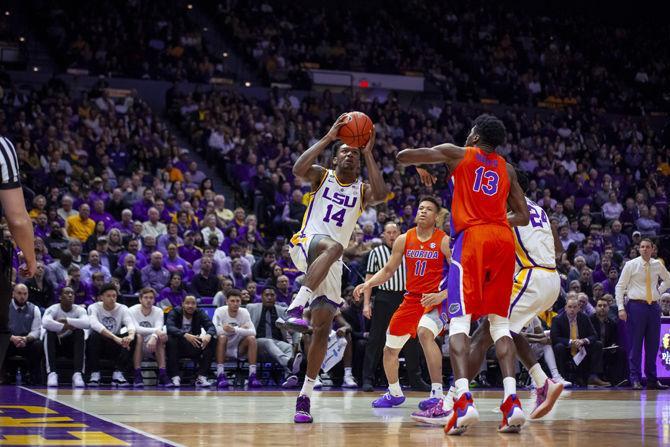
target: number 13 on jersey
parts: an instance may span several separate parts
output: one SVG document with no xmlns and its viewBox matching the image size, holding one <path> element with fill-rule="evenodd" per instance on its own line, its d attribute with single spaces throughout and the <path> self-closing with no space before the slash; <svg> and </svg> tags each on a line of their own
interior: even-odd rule
<svg viewBox="0 0 670 447">
<path fill-rule="evenodd" d="M 476 175 L 474 184 L 472 189 L 476 192 L 482 192 L 487 195 L 491 196 L 496 194 L 498 190 L 499 176 L 495 171 L 491 170 L 487 170 L 482 166 L 481 166 L 475 170 Z"/>
</svg>

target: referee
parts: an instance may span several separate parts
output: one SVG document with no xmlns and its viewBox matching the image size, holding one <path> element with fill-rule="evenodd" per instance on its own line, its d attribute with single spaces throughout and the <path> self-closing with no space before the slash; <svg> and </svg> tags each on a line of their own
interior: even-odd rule
<svg viewBox="0 0 670 447">
<path fill-rule="evenodd" d="M 371 291 L 365 292 L 363 314 L 366 318 L 371 319 L 371 326 L 363 366 L 363 391 L 373 391 L 375 373 L 381 359 L 386 337 L 386 332 L 393 314 L 400 305 L 403 299 L 405 291 L 405 265 L 403 259 L 403 264 L 397 269 L 392 277 L 377 289 L 374 299 L 374 313 L 370 304 L 371 296 Z M 385 225 L 382 237 L 384 243 L 372 250 L 368 257 L 366 281 L 383 268 L 390 258 L 393 244 L 398 236 L 400 236 L 400 231 L 396 223 L 390 222 Z M 416 338 L 411 338 L 405 345 L 403 349 L 410 385 L 415 391 L 430 391 L 430 386 L 421 378 L 419 345 Z"/>
<path fill-rule="evenodd" d="M 11 234 L 23 254 L 26 264 L 19 268 L 22 277 L 32 277 L 36 270 L 36 260 L 34 248 L 34 234 L 32 222 L 25 207 L 24 197 L 20 182 L 18 158 L 14 146 L 7 138 L 0 136 L 0 202 Z M 9 326 L 9 309 L 12 287 L 12 266 L 13 246 L 11 240 L 2 240 L 2 232 L 0 232 L 0 369 L 1 371 L 10 338 Z"/>
</svg>

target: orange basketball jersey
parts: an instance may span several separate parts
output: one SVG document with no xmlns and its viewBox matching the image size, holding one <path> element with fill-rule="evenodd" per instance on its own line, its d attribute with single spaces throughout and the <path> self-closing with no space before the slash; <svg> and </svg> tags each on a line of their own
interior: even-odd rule
<svg viewBox="0 0 670 447">
<path fill-rule="evenodd" d="M 465 229 L 472 226 L 484 224 L 496 224 L 508 226 L 507 215 L 507 200 L 510 189 L 510 183 L 504 158 L 495 153 L 488 153 L 479 148 L 473 147 L 467 147 L 465 156 L 454 171 L 449 181 L 449 185 L 452 193 L 451 206 L 451 227 L 452 237 L 458 235 Z"/>
<path fill-rule="evenodd" d="M 409 294 L 420 295 L 424 293 L 430 293 L 439 292 L 441 283 L 446 277 L 448 266 L 447 260 L 441 250 L 441 242 L 447 234 L 443 231 L 436 228 L 433 233 L 432 237 L 428 240 L 423 242 L 418 239 L 416 227 L 407 231 L 406 235 L 404 256 L 406 265 L 406 289 Z"/>
</svg>

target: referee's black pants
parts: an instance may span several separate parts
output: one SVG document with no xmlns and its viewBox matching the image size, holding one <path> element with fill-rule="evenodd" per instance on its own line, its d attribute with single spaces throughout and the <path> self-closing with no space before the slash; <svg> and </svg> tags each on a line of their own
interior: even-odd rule
<svg viewBox="0 0 670 447">
<path fill-rule="evenodd" d="M 8 349 L 9 341 L 11 335 L 9 329 L 9 307 L 12 295 L 11 278 L 13 249 L 10 241 L 6 240 L 0 240 L 0 370 L 2 370 L 3 363 Z"/>
<path fill-rule="evenodd" d="M 393 292 L 378 290 L 374 297 L 374 303 L 371 320 L 371 326 L 366 349 L 363 367 L 363 383 L 375 384 L 375 373 L 381 360 L 386 338 L 386 333 L 392 316 L 402 302 L 405 292 Z M 410 338 L 403 348 L 402 352 L 406 361 L 406 366 L 410 384 L 413 386 L 419 382 L 421 377 L 421 352 L 417 338 Z"/>
</svg>

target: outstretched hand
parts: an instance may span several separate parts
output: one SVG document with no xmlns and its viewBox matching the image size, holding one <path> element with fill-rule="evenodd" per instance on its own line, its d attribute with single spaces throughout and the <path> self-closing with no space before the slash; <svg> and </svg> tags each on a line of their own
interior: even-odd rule
<svg viewBox="0 0 670 447">
<path fill-rule="evenodd" d="M 437 177 L 426 170 L 427 169 L 417 167 L 416 169 L 418 174 L 419 174 L 421 182 L 426 186 L 433 186 L 437 181 Z"/>
<path fill-rule="evenodd" d="M 361 149 L 361 154 L 364 155 L 372 152 L 373 147 L 374 148 L 376 137 L 376 132 L 374 127 L 372 127 L 372 129 L 370 133 L 370 137 L 368 141 L 365 146 Z"/>
</svg>

